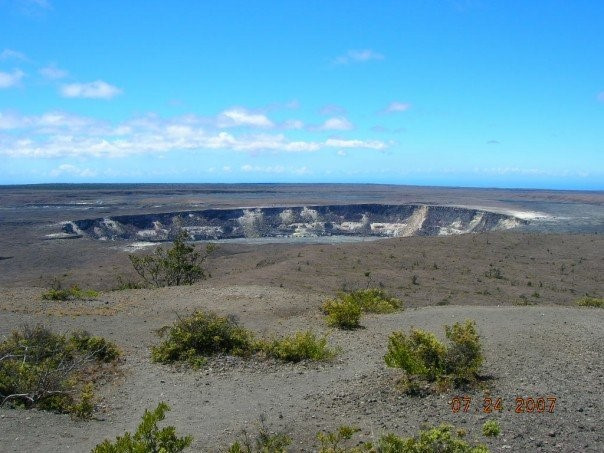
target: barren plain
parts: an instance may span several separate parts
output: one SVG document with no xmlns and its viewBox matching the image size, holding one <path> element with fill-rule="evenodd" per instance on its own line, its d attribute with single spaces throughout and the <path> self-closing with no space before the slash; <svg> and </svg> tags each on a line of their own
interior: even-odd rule
<svg viewBox="0 0 604 453">
<path fill-rule="evenodd" d="M 116 342 L 124 353 L 115 375 L 98 387 L 95 419 L 87 422 L 44 411 L 0 408 L 0 451 L 88 451 L 101 441 L 134 429 L 143 411 L 165 400 L 171 407 L 165 423 L 195 438 L 191 451 L 223 451 L 246 430 L 253 432 L 261 414 L 271 430 L 292 436 L 292 451 L 317 451 L 316 432 L 348 424 L 361 427 L 360 440 L 374 439 L 386 431 L 413 436 L 423 424 L 437 425 L 446 422 L 468 430 L 468 438 L 486 444 L 493 451 L 603 451 L 604 369 L 604 310 L 575 307 L 574 301 L 585 295 L 603 297 L 604 261 L 604 193 L 402 187 L 398 186 L 247 185 L 233 186 L 183 185 L 57 186 L 0 187 L 0 336 L 25 323 L 42 323 L 62 333 L 81 328 Z M 190 286 L 115 291 L 118 276 L 135 279 L 128 257 L 134 240 L 100 240 L 89 236 L 60 238 L 62 222 L 116 216 L 224 208 L 288 207 L 359 204 L 363 203 L 463 207 L 516 216 L 525 221 L 512 229 L 463 234 L 323 241 L 310 238 L 224 242 L 204 265 L 212 277 Z M 198 308 L 236 315 L 242 325 L 262 335 L 282 335 L 306 329 L 329 336 L 329 343 L 342 351 L 332 362 L 288 364 L 256 358 L 216 357 L 199 371 L 151 363 L 149 349 L 160 341 L 155 331 Z M 444 337 L 443 325 L 468 319 L 477 323 L 485 353 L 484 373 L 489 375 L 488 389 L 413 397 L 402 394 L 395 384 L 401 371 L 387 368 L 383 360 L 390 332 L 418 327 Z M 377 286 L 402 299 L 406 310 L 392 314 L 364 316 L 361 330 L 344 331 L 327 328 L 319 306 L 337 292 Z M 55 278 L 102 291 L 99 297 L 90 301 L 42 301 L 41 296 Z M 517 398 L 556 397 L 554 412 L 515 413 Z M 501 413 L 486 414 L 482 411 L 484 395 L 503 399 L 504 407 Z M 486 439 L 480 430 L 485 419 L 498 419 L 503 434 Z M 472 397 L 470 411 L 453 413 L 450 402 L 455 395 Z M 152 245 L 135 253 L 150 253 Z"/>
</svg>

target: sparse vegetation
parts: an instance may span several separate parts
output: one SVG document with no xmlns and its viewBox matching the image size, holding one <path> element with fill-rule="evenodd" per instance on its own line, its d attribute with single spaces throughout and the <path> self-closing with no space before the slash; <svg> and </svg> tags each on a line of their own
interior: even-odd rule
<svg viewBox="0 0 604 453">
<path fill-rule="evenodd" d="M 126 290 L 131 289 L 140 289 L 145 287 L 146 285 L 143 283 L 135 281 L 121 275 L 117 275 L 117 282 L 116 287 L 113 288 L 114 291 Z"/>
<path fill-rule="evenodd" d="M 185 362 L 196 368 L 203 365 L 208 357 L 217 354 L 227 354 L 237 356 L 245 356 L 262 351 L 267 355 L 284 361 L 297 362 L 303 360 L 313 360 L 317 361 L 330 359 L 338 352 L 327 347 L 327 338 L 319 338 L 310 331 L 298 332 L 291 336 L 272 340 L 256 339 L 253 333 L 239 325 L 234 317 L 222 317 L 210 312 L 197 311 L 188 317 L 180 319 L 174 326 L 168 328 L 168 338 L 161 344 L 153 348 L 152 357 L 154 361 L 162 363 Z"/>
<path fill-rule="evenodd" d="M 604 298 L 599 298 L 595 297 L 585 296 L 575 301 L 575 304 L 579 306 L 585 307 L 600 308 L 604 308 Z"/>
<path fill-rule="evenodd" d="M 371 289 L 367 289 L 338 294 L 336 299 L 326 301 L 323 305 L 322 309 L 327 316 L 327 321 L 329 325 L 338 327 L 344 329 L 353 329 L 360 326 L 360 318 L 362 313 L 390 313 L 403 308 L 402 301 L 388 295 L 385 291 L 375 288 Z"/>
<path fill-rule="evenodd" d="M 318 338 L 314 333 L 308 331 L 296 333 L 292 336 L 267 342 L 266 346 L 262 349 L 269 355 L 285 361 L 296 362 L 303 360 L 313 360 L 318 361 L 332 359 L 338 352 L 327 347 L 327 337 Z"/>
<path fill-rule="evenodd" d="M 487 447 L 482 445 L 472 445 L 463 438 L 465 434 L 459 431 L 455 432 L 451 425 L 444 424 L 437 427 L 422 429 L 416 437 L 400 437 L 394 434 L 387 434 L 380 437 L 376 444 L 370 442 L 364 443 L 356 442 L 356 446 L 348 446 L 352 438 L 360 429 L 349 426 L 342 426 L 336 432 L 319 433 L 317 437 L 321 444 L 319 453 L 360 453 L 364 452 L 375 453 L 489 453 Z"/>
<path fill-rule="evenodd" d="M 252 333 L 240 326 L 234 317 L 222 317 L 210 312 L 196 311 L 191 316 L 181 319 L 168 330 L 168 338 L 161 344 L 152 349 L 152 357 L 154 361 L 162 363 L 169 363 L 181 361 L 188 362 L 191 366 L 196 367 L 203 365 L 206 357 L 220 353 L 242 356 L 254 351 L 255 347 Z"/>
<path fill-rule="evenodd" d="M 416 329 L 412 329 L 410 335 L 400 332 L 393 332 L 389 338 L 388 351 L 384 358 L 387 365 L 391 367 L 403 369 L 407 374 L 402 382 L 404 389 L 411 394 L 417 394 L 430 389 L 434 390 L 431 384 L 436 384 L 436 388 L 443 390 L 452 385 L 459 387 L 469 386 L 477 382 L 478 372 L 483 360 L 479 338 L 474 321 L 467 320 L 464 324 L 456 323 L 451 327 L 445 326 L 446 337 L 451 341 L 451 345 L 447 347 L 431 333 Z M 422 386 L 421 381 L 427 384 Z"/>
<path fill-rule="evenodd" d="M 142 420 L 134 434 L 127 432 L 122 436 L 118 436 L 113 444 L 108 439 L 96 446 L 91 453 L 132 453 L 136 452 L 145 453 L 149 452 L 166 453 L 177 453 L 182 451 L 191 444 L 193 440 L 191 436 L 177 437 L 175 427 L 169 426 L 159 429 L 157 423 L 165 419 L 165 412 L 170 410 L 168 404 L 161 402 L 154 411 L 145 410 Z"/>
<path fill-rule="evenodd" d="M 495 420 L 486 420 L 482 427 L 483 434 L 488 437 L 495 437 L 499 435 L 501 431 L 501 429 L 499 423 Z"/>
<path fill-rule="evenodd" d="M 77 285 L 73 285 L 68 288 L 63 288 L 63 284 L 59 279 L 55 279 L 50 289 L 46 292 L 42 294 L 42 300 L 49 300 L 61 301 L 74 300 L 88 300 L 93 299 L 99 296 L 99 292 L 92 290 L 83 290 Z"/>
<path fill-rule="evenodd" d="M 229 453 L 286 453 L 288 446 L 292 443 L 292 439 L 284 433 L 271 433 L 267 427 L 264 415 L 260 416 L 258 433 L 252 439 L 247 431 L 243 431 L 243 440 L 237 441 L 230 446 L 227 451 Z"/>
<path fill-rule="evenodd" d="M 204 255 L 195 249 L 195 245 L 190 245 L 186 242 L 189 238 L 189 234 L 182 230 L 174 237 L 172 248 L 166 250 L 162 247 L 158 247 L 153 254 L 141 256 L 129 255 L 130 260 L 135 270 L 147 285 L 155 287 L 189 285 L 199 280 L 206 278 L 206 274 L 201 265 L 216 248 L 213 244 L 207 244 Z"/>
<path fill-rule="evenodd" d="M 93 410 L 93 388 L 90 376 L 100 369 L 102 363 L 113 362 L 120 355 L 116 346 L 102 338 L 93 336 L 83 331 L 77 332 L 70 337 L 54 333 L 39 324 L 33 328 L 26 326 L 14 333 L 0 344 L 0 405 L 5 404 L 24 407 L 37 407 L 41 409 L 72 413 L 83 418 L 90 418 Z M 81 395 L 81 401 L 77 402 L 74 396 L 80 387 L 78 382 L 83 384 Z"/>
<path fill-rule="evenodd" d="M 327 321 L 328 325 L 348 330 L 360 327 L 360 321 L 362 310 L 359 305 L 349 298 L 330 300 L 323 305 L 323 310 L 327 317 Z"/>
</svg>

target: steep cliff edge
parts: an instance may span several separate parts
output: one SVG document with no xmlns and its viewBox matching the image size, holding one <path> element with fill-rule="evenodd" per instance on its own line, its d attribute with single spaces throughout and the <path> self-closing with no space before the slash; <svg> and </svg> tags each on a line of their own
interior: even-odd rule
<svg viewBox="0 0 604 453">
<path fill-rule="evenodd" d="M 512 216 L 483 210 L 448 206 L 358 204 L 348 205 L 243 208 L 239 209 L 218 209 L 119 216 L 69 221 L 62 224 L 63 231 L 68 234 L 84 235 L 101 240 L 125 240 L 168 241 L 180 229 L 186 229 L 195 240 L 209 240 L 243 238 L 278 237 L 360 236 L 394 237 L 417 236 L 433 236 L 481 232 L 514 228 L 524 223 L 522 219 Z"/>
</svg>

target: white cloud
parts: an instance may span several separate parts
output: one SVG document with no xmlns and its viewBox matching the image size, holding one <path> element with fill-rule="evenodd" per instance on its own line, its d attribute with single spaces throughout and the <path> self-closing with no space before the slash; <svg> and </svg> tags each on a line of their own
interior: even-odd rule
<svg viewBox="0 0 604 453">
<path fill-rule="evenodd" d="M 88 83 L 76 83 L 63 85 L 60 89 L 62 96 L 70 98 L 82 98 L 105 99 L 109 99 L 123 92 L 122 90 L 101 80 Z"/>
<path fill-rule="evenodd" d="M 598 92 L 597 99 L 598 101 L 603 102 L 604 102 L 604 91 L 599 93 Z"/>
<path fill-rule="evenodd" d="M 83 169 L 71 164 L 63 164 L 58 167 L 50 171 L 50 176 L 57 177 L 63 174 L 67 174 L 71 175 L 85 178 L 86 177 L 93 177 L 97 175 L 96 171 L 92 170 L 88 168 Z"/>
<path fill-rule="evenodd" d="M 68 72 L 59 68 L 56 65 L 52 64 L 47 66 L 40 69 L 39 73 L 44 77 L 51 80 L 55 80 L 63 78 L 67 76 Z"/>
<path fill-rule="evenodd" d="M 411 106 L 412 105 L 408 103 L 396 102 L 392 102 L 382 111 L 385 113 L 389 113 L 402 112 L 408 110 Z"/>
<path fill-rule="evenodd" d="M 22 79 L 26 74 L 20 70 L 16 69 L 11 72 L 13 73 L 3 72 L 0 71 L 0 89 L 13 87 L 19 85 Z"/>
<path fill-rule="evenodd" d="M 363 49 L 359 50 L 350 50 L 345 54 L 337 57 L 333 60 L 334 64 L 340 65 L 354 63 L 360 63 L 367 62 L 373 60 L 380 60 L 385 59 L 383 55 L 374 51 L 370 49 Z"/>
<path fill-rule="evenodd" d="M 242 108 L 236 108 L 224 111 L 218 116 L 218 123 L 219 127 L 251 126 L 256 127 L 270 128 L 274 126 L 273 122 L 263 114 L 250 112 Z"/>
<path fill-rule="evenodd" d="M 325 146 L 331 147 L 348 148 L 362 148 L 379 150 L 384 149 L 387 147 L 385 143 L 375 140 L 366 141 L 353 139 L 354 140 L 334 139 L 329 139 L 325 141 Z"/>
<path fill-rule="evenodd" d="M 318 128 L 319 130 L 328 131 L 334 130 L 339 131 L 343 131 L 353 129 L 353 124 L 344 117 L 333 117 L 328 119 Z"/>
<path fill-rule="evenodd" d="M 8 60 L 12 59 L 27 62 L 29 61 L 28 57 L 23 53 L 10 49 L 4 49 L 0 54 L 0 60 Z"/>
<path fill-rule="evenodd" d="M 338 152 L 337 150 L 337 155 L 342 156 L 346 156 L 347 154 L 347 152 L 343 150 L 339 150 Z"/>
<path fill-rule="evenodd" d="M 105 157 L 114 158 L 132 155 L 155 154 L 163 155 L 171 151 L 187 151 L 201 153 L 211 150 L 220 150 L 256 154 L 265 152 L 276 153 L 287 153 L 316 152 L 326 148 L 361 148 L 378 150 L 386 148 L 386 144 L 380 141 L 348 140 L 332 138 L 325 141 L 293 140 L 284 133 L 232 133 L 216 128 L 216 118 L 199 117 L 192 115 L 166 119 L 152 114 L 115 124 L 111 124 L 94 118 L 78 116 L 58 111 L 52 111 L 36 116 L 24 116 L 9 112 L 0 112 L 0 130 L 9 130 L 10 134 L 0 134 L 0 156 L 39 158 L 74 157 Z"/>
</svg>

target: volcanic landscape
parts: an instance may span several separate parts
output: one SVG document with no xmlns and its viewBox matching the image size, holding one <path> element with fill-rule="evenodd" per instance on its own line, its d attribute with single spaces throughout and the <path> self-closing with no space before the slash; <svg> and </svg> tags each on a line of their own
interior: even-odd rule
<svg viewBox="0 0 604 453">
<path fill-rule="evenodd" d="M 60 333 L 82 328 L 115 342 L 124 353 L 114 372 L 99 388 L 92 421 L 76 421 L 66 414 L 0 407 L 0 451 L 90 451 L 97 443 L 135 429 L 143 412 L 163 400 L 172 407 L 164 422 L 195 438 L 190 451 L 223 451 L 245 431 L 254 432 L 261 417 L 272 431 L 289 434 L 293 441 L 290 451 L 317 451 L 316 433 L 347 424 L 360 427 L 359 440 L 374 440 L 387 431 L 411 437 L 425 424 L 436 425 L 445 422 L 468 431 L 468 438 L 487 445 L 491 451 L 603 451 L 604 309 L 579 307 L 574 302 L 583 296 L 602 297 L 604 268 L 604 192 L 477 189 L 374 185 L 290 185 L 268 184 L 222 185 L 53 185 L 0 187 L 0 337 L 25 324 L 42 324 Z M 261 336 L 281 336 L 305 329 L 328 336 L 329 344 L 342 351 L 331 361 L 288 363 L 263 358 L 213 357 L 200 370 L 152 363 L 149 349 L 161 341 L 156 331 L 199 309 L 237 317 L 240 324 Z M 396 385 L 402 371 L 386 367 L 384 360 L 389 334 L 415 327 L 427 330 L 444 339 L 443 325 L 475 319 L 483 346 L 488 388 L 417 396 L 404 395 Z M 128 254 L 150 254 L 158 246 L 167 246 L 180 229 L 201 247 L 210 241 L 219 247 L 203 265 L 210 277 L 188 286 L 116 290 L 120 281 L 137 279 Z M 328 327 L 320 308 L 324 301 L 346 290 L 381 288 L 404 302 L 405 311 L 362 317 L 362 329 L 346 331 Z M 41 297 L 57 279 L 101 292 L 91 300 L 49 301 Z M 555 412 L 515 413 L 515 400 L 519 398 L 556 397 Z M 493 415 L 481 411 L 485 396 L 503 399 L 504 409 Z M 501 424 L 501 436 L 484 438 L 481 424 L 493 417 Z M 453 413 L 450 401 L 458 395 L 472 398 L 471 411 Z"/>
</svg>

